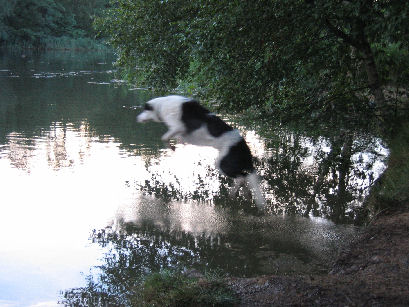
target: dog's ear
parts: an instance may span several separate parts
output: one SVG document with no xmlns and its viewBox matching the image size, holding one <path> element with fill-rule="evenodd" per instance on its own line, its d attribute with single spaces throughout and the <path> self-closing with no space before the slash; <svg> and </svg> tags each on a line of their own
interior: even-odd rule
<svg viewBox="0 0 409 307">
<path fill-rule="evenodd" d="M 145 103 L 144 108 L 144 110 L 149 111 L 153 111 L 153 108 L 149 103 Z"/>
</svg>

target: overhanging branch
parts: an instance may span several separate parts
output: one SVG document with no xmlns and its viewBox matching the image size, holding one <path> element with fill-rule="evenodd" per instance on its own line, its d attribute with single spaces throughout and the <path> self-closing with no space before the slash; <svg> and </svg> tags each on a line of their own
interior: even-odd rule
<svg viewBox="0 0 409 307">
<path fill-rule="evenodd" d="M 352 36 L 347 34 L 332 24 L 331 23 L 329 20 L 330 19 L 325 19 L 326 24 L 328 28 L 336 37 L 340 38 L 346 43 L 360 50 L 363 47 L 361 43 L 353 38 L 352 37 Z"/>
</svg>

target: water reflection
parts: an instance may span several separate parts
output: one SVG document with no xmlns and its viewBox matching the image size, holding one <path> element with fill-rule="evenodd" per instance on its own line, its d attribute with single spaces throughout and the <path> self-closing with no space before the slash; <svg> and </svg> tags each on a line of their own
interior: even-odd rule
<svg viewBox="0 0 409 307">
<path fill-rule="evenodd" d="M 287 131 L 278 131 L 276 135 L 277 139 L 269 142 L 275 142 L 271 147 L 271 155 L 260 161 L 259 167 L 263 173 L 264 183 L 270 188 L 272 205 L 272 210 L 276 213 L 286 213 L 318 216 L 328 218 L 338 223 L 343 222 L 359 221 L 363 200 L 367 194 L 372 183 L 383 171 L 385 167 L 384 161 L 388 152 L 379 139 L 350 132 L 341 131 L 333 136 L 326 138 L 321 137 L 315 138 L 305 136 L 301 134 Z"/>
<path fill-rule="evenodd" d="M 87 287 L 73 289 L 64 293 L 66 303 L 84 296 L 94 300 L 109 299 L 110 304 L 127 304 L 132 294 L 132 287 L 144 274 L 164 268 L 197 268 L 201 270 L 217 269 L 235 276 L 250 276 L 260 274 L 275 274 L 308 273 L 325 271 L 338 247 L 348 243 L 356 232 L 354 227 L 338 225 L 323 217 L 328 217 L 336 222 L 355 220 L 362 210 L 362 200 L 368 191 L 368 187 L 384 168 L 382 160 L 388 154 L 379 139 L 352 135 L 317 139 L 293 132 L 282 130 L 276 131 L 277 139 L 271 141 L 261 137 L 254 131 L 247 132 L 246 136 L 254 152 L 258 152 L 258 168 L 262 176 L 263 189 L 268 196 L 270 212 L 267 216 L 260 217 L 251 215 L 256 211 L 245 191 L 236 198 L 230 198 L 226 187 L 231 183 L 214 169 L 214 160 L 217 154 L 211 149 L 205 149 L 189 145 L 177 145 L 175 152 L 164 148 L 156 155 L 145 158 L 146 179 L 128 183 L 137 193 L 133 202 L 119 208 L 111 226 L 93 231 L 90 240 L 108 249 L 98 273 L 91 277 Z M 306 220 L 300 216 L 310 216 Z"/>
<path fill-rule="evenodd" d="M 18 298 L 18 289 L 25 289 L 27 285 L 18 281 L 19 272 L 26 270 L 25 279 L 39 286 L 50 300 L 55 299 L 55 289 L 73 289 L 65 292 L 66 300 L 73 302 L 83 296 L 95 302 L 107 302 L 112 305 L 126 302 L 131 286 L 143 273 L 166 267 L 190 267 L 218 269 L 232 275 L 246 276 L 271 273 L 306 273 L 324 270 L 337 247 L 349 241 L 356 232 L 355 227 L 341 224 L 356 222 L 365 213 L 362 202 L 370 186 L 383 170 L 387 151 L 380 140 L 366 132 L 341 129 L 325 136 L 310 135 L 308 131 L 299 131 L 278 127 L 249 129 L 232 120 L 232 124 L 241 130 L 257 160 L 257 168 L 267 200 L 267 214 L 260 217 L 246 189 L 240 189 L 234 198 L 229 193 L 230 179 L 221 176 L 214 166 L 217 153 L 214 149 L 176 143 L 176 151 L 165 148 L 159 140 L 165 129 L 162 125 L 153 123 L 142 125 L 135 123 L 136 110 L 131 107 L 147 101 L 152 94 L 141 90 L 130 91 L 114 78 L 108 58 L 90 58 L 58 54 L 24 58 L 0 57 L 0 185 L 1 189 L 0 204 L 5 220 L 0 226 L 0 270 L 0 290 L 0 300 L 13 300 L 10 291 Z M 74 273 L 86 272 L 97 264 L 85 286 Z"/>
<path fill-rule="evenodd" d="M 355 222 L 359 223 L 363 213 L 362 203 L 375 179 L 383 172 L 388 151 L 382 144 L 381 140 L 367 135 L 347 134 L 343 131 L 338 135 L 327 138 L 319 137 L 315 139 L 296 132 L 282 129 L 275 131 L 275 139 L 265 139 L 253 131 L 246 131 L 243 127 L 244 135 L 257 159 L 257 168 L 262 180 L 261 184 L 267 199 L 268 212 L 275 214 L 293 214 L 328 218 L 336 223 Z M 226 188 L 231 184 L 230 180 L 221 176 L 214 166 L 216 151 L 211 148 L 196 147 L 191 145 L 177 145 L 176 151 L 162 150 L 160 155 L 150 160 L 146 165 L 150 178 L 136 188 L 165 201 L 186 201 L 190 200 L 211 201 L 218 205 L 226 205 L 234 210 L 241 209 L 253 212 L 251 201 L 243 188 L 237 198 L 232 199 Z"/>
<path fill-rule="evenodd" d="M 59 290 L 84 284 L 84 278 L 80 273 L 99 263 L 101 248 L 88 242 L 89 233 L 92 229 L 105 227 L 119 205 L 132 197 L 122 182 L 129 179 L 122 170 L 133 171 L 144 164 L 121 159 L 121 145 L 108 133 L 101 135 L 93 128 L 99 124 L 115 127 L 117 119 L 105 114 L 119 115 L 108 108 L 115 109 L 114 101 L 131 104 L 143 93 L 129 93 L 114 82 L 109 85 L 87 84 L 93 80 L 112 80 L 110 61 L 107 65 L 96 65 L 105 55 L 84 54 L 80 57 L 69 53 L 50 54 L 33 55 L 24 59 L 2 54 L 0 58 L 0 178 L 0 206 L 3 218 L 0 227 L 0 305 L 5 304 L 12 306 L 55 305 Z M 79 67 L 88 67 L 93 74 L 81 73 Z M 103 172 L 108 169 L 117 180 L 113 180 Z M 107 167 L 103 168 L 106 161 L 110 162 Z M 78 72 L 66 74 L 63 71 Z"/>
<path fill-rule="evenodd" d="M 133 293 L 134 286 L 144 274 L 164 268 L 194 268 L 204 271 L 215 269 L 222 270 L 236 276 L 245 276 L 257 274 L 298 274 L 325 271 L 326 267 L 322 263 L 330 260 L 335 248 L 340 242 L 347 243 L 355 232 L 353 228 L 336 226 L 332 223 L 322 219 L 309 220 L 297 217 L 266 217 L 262 221 L 258 218 L 242 214 L 235 214 L 230 210 L 218 208 L 210 205 L 182 203 L 175 206 L 164 206 L 162 210 L 146 214 L 142 209 L 132 223 L 119 219 L 114 226 L 92 232 L 91 240 L 109 249 L 104 258 L 104 263 L 98 267 L 98 273 L 90 276 L 88 286 L 65 291 L 63 302 L 68 303 L 77 302 L 84 298 L 95 300 L 109 299 L 109 304 L 128 306 Z M 152 208 L 152 200 L 145 199 L 141 201 L 147 209 Z"/>
</svg>

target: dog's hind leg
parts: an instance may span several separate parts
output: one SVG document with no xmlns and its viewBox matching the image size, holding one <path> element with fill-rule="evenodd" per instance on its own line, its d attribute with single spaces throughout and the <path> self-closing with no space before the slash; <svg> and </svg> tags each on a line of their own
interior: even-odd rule
<svg viewBox="0 0 409 307">
<path fill-rule="evenodd" d="M 234 197 L 241 186 L 243 186 L 246 182 L 245 177 L 239 177 L 234 179 L 234 186 L 229 189 L 229 193 L 230 197 Z"/>
<path fill-rule="evenodd" d="M 257 206 L 260 210 L 263 210 L 265 206 L 265 200 L 260 187 L 260 182 L 256 172 L 253 172 L 246 176 L 247 182 L 249 186 L 253 196 L 253 198 Z"/>
</svg>

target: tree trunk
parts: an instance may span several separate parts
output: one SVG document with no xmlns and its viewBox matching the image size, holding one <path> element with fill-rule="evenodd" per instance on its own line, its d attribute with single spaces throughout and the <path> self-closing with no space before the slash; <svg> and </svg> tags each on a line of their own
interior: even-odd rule
<svg viewBox="0 0 409 307">
<path fill-rule="evenodd" d="M 355 36 L 344 32 L 339 28 L 331 23 L 328 17 L 325 21 L 329 31 L 339 38 L 340 38 L 347 44 L 356 48 L 363 56 L 364 63 L 367 76 L 367 83 L 372 95 L 374 96 L 375 104 L 377 108 L 382 109 L 385 107 L 385 98 L 382 89 L 380 80 L 373 53 L 365 31 L 366 26 L 364 21 L 359 17 L 357 17 L 354 24 L 356 33 Z M 360 9 L 360 14 L 365 14 L 370 9 L 364 4 Z"/>
<path fill-rule="evenodd" d="M 380 109 L 384 109 L 385 105 L 385 98 L 382 89 L 377 68 L 371 48 L 369 44 L 365 39 L 363 43 L 364 63 L 367 75 L 368 85 L 370 89 L 371 93 L 374 97 L 376 107 Z"/>
</svg>

